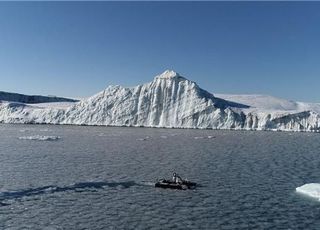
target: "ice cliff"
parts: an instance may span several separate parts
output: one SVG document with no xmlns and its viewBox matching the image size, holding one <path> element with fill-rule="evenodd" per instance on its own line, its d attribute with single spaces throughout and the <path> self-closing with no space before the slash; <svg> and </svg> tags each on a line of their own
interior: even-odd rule
<svg viewBox="0 0 320 230">
<path fill-rule="evenodd" d="M 57 102 L 76 102 L 77 100 L 60 97 L 53 96 L 49 96 L 31 95 L 27 95 L 15 93 L 12 93 L 0 91 L 0 101 L 9 101 L 25 103 L 33 104 L 36 103 Z"/>
<path fill-rule="evenodd" d="M 34 123 L 90 125 L 131 126 L 159 127 L 225 129 L 272 130 L 299 131 L 320 131 L 320 117 L 318 112 L 311 110 L 271 110 L 261 109 L 239 102 L 232 102 L 229 98 L 221 99 L 202 89 L 194 82 L 186 79 L 175 72 L 167 70 L 160 75 L 156 76 L 152 82 L 134 87 L 128 88 L 117 86 L 110 86 L 103 91 L 91 97 L 72 104 L 71 106 L 64 108 L 60 108 L 47 106 L 43 107 L 39 104 L 30 105 L 30 104 L 6 102 L 0 103 L 0 122 L 7 123 Z"/>
</svg>

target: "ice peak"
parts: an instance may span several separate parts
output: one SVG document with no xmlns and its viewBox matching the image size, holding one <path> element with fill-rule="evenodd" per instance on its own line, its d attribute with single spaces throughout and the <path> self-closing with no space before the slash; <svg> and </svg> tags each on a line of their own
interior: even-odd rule
<svg viewBox="0 0 320 230">
<path fill-rule="evenodd" d="M 156 79 L 168 79 L 177 78 L 181 77 L 178 73 L 172 70 L 167 70 L 165 71 L 161 74 L 156 76 Z"/>
</svg>

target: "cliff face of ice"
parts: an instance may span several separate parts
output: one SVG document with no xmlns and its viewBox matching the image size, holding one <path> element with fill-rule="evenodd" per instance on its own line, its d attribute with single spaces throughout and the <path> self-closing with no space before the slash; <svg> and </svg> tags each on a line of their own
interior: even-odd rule
<svg viewBox="0 0 320 230">
<path fill-rule="evenodd" d="M 232 110 L 230 106 L 237 107 L 248 107 L 242 105 L 226 101 L 216 98 L 211 94 L 199 88 L 197 84 L 184 78 L 172 71 L 167 71 L 157 77 L 150 83 L 131 88 L 124 88 L 120 86 L 112 86 L 100 93 L 88 99 L 76 104 L 74 107 L 66 111 L 65 117 L 61 122 L 65 124 L 76 124 L 130 126 L 167 127 L 204 128 L 228 128 L 241 126 L 242 119 L 240 115 Z"/>
<path fill-rule="evenodd" d="M 38 123 L 61 124 L 92 125 L 131 126 L 158 127 L 193 128 L 238 129 L 276 130 L 299 131 L 320 131 L 320 119 L 319 114 L 313 111 L 291 111 L 277 110 L 270 112 L 266 110 L 261 111 L 240 103 L 232 102 L 227 98 L 225 100 L 214 96 L 201 88 L 194 82 L 188 80 L 173 71 L 165 71 L 163 74 L 156 76 L 152 82 L 134 87 L 130 88 L 126 88 L 119 86 L 110 86 L 105 90 L 89 98 L 73 104 L 69 107 L 62 108 L 36 105 L 28 105 L 21 103 L 0 103 L 0 122 L 9 123 Z"/>
<path fill-rule="evenodd" d="M 27 95 L 15 93 L 12 93 L 0 91 L 0 101 L 9 101 L 14 102 L 27 103 L 31 104 L 36 103 L 56 102 L 76 102 L 77 100 L 60 97 L 50 96 L 31 95 Z"/>
</svg>

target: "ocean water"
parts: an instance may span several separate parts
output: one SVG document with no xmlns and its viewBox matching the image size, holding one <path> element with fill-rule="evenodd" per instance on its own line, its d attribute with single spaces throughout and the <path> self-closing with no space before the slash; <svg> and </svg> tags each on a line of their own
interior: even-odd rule
<svg viewBox="0 0 320 230">
<path fill-rule="evenodd" d="M 0 229 L 320 229 L 320 202 L 297 194 L 295 188 L 306 183 L 320 182 L 320 135 L 311 133 L 290 133 L 282 132 L 228 131 L 168 129 L 67 126 L 21 125 L 2 125 L 0 127 Z M 170 178 L 174 171 L 183 177 L 200 184 L 195 190 L 183 191 L 155 188 L 154 183 L 159 178 Z"/>
</svg>

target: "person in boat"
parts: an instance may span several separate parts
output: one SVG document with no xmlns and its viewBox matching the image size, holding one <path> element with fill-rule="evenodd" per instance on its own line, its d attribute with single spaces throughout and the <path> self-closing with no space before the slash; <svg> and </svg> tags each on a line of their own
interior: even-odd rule
<svg viewBox="0 0 320 230">
<path fill-rule="evenodd" d="M 181 184 L 183 181 L 183 179 L 178 175 L 174 172 L 173 175 L 172 181 L 175 183 Z"/>
</svg>

